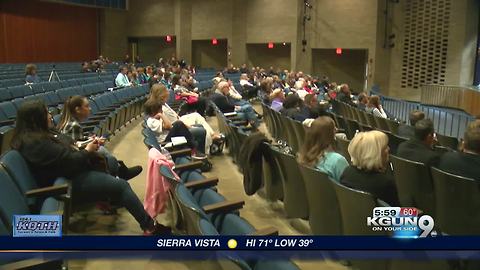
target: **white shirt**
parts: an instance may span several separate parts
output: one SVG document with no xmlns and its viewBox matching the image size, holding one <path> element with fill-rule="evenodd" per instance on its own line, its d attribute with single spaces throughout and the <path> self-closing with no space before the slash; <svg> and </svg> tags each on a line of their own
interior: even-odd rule
<svg viewBox="0 0 480 270">
<path fill-rule="evenodd" d="M 296 92 L 302 101 L 303 100 L 304 100 L 305 97 L 308 93 L 306 90 L 302 89 L 298 90 Z"/>
<path fill-rule="evenodd" d="M 372 114 L 377 117 L 383 118 L 387 118 L 387 116 L 382 107 L 380 110 L 376 108 L 375 108 L 372 110 Z"/>
<path fill-rule="evenodd" d="M 168 134 L 168 130 L 164 130 L 163 127 L 163 120 L 161 119 L 157 119 L 153 117 L 149 117 L 146 122 L 147 122 L 148 129 L 149 127 L 157 136 L 157 141 L 161 143 L 162 142 L 164 141 Z"/>
<path fill-rule="evenodd" d="M 242 99 L 242 98 L 241 94 L 237 91 L 233 85 L 229 88 L 229 95 L 234 99 L 238 100 Z"/>
<path fill-rule="evenodd" d="M 120 72 L 117 76 L 115 80 L 115 83 L 117 87 L 121 87 L 130 86 L 131 84 L 128 79 L 127 75 Z"/>
<path fill-rule="evenodd" d="M 242 78 L 239 82 L 241 86 L 246 86 L 244 85 L 253 86 L 253 84 L 252 84 L 247 80 L 243 79 Z"/>
<path fill-rule="evenodd" d="M 164 104 L 162 107 L 162 111 L 164 115 L 168 118 L 168 120 L 172 123 L 180 119 L 179 118 L 178 114 L 167 104 Z"/>
<path fill-rule="evenodd" d="M 160 142 L 160 143 L 164 141 L 168 134 L 169 130 L 164 130 L 163 127 L 163 121 L 161 118 L 157 119 L 153 117 L 149 117 L 147 120 L 147 125 L 152 131 L 156 133 L 158 142 Z M 167 119 L 172 123 L 178 120 L 179 118 L 177 113 L 166 104 L 162 106 L 162 112 Z"/>
</svg>

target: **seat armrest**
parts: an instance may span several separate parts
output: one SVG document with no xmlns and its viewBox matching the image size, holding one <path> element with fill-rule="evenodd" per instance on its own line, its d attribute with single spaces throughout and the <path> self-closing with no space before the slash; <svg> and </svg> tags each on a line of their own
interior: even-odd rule
<svg viewBox="0 0 480 270">
<path fill-rule="evenodd" d="M 58 185 L 41 188 L 30 190 L 26 192 L 25 191 L 25 196 L 28 197 L 53 197 L 66 194 L 68 193 L 69 185 L 67 184 L 61 184 L 63 185 Z"/>
<path fill-rule="evenodd" d="M 237 113 L 235 112 L 230 112 L 228 113 L 223 113 L 224 116 L 228 118 L 229 117 L 233 117 L 237 115 Z"/>
<path fill-rule="evenodd" d="M 111 112 L 112 111 L 108 111 L 103 110 L 99 111 L 98 111 L 89 118 L 96 117 L 104 117 L 104 118 L 109 116 Z"/>
<path fill-rule="evenodd" d="M 178 171 L 193 170 L 201 168 L 203 164 L 203 162 L 199 161 L 193 161 L 193 162 L 177 165 L 174 166 L 173 169 L 178 172 Z"/>
<path fill-rule="evenodd" d="M 96 121 L 98 122 L 105 119 L 106 117 L 106 115 L 95 115 L 90 117 L 85 121 Z"/>
<path fill-rule="evenodd" d="M 0 121 L 0 126 L 14 125 L 15 123 L 15 119 L 8 119 L 10 120 L 6 120 Z"/>
<path fill-rule="evenodd" d="M 190 156 L 192 152 L 192 149 L 190 148 L 185 148 L 180 150 L 170 151 L 170 155 L 171 155 L 173 160 L 175 160 L 175 158 L 185 156 Z"/>
<path fill-rule="evenodd" d="M 193 181 L 185 183 L 184 186 L 187 188 L 198 189 L 202 189 L 212 187 L 217 185 L 219 180 L 217 177 L 209 177 L 211 178 L 206 178 L 201 180 Z"/>
<path fill-rule="evenodd" d="M 256 231 L 250 234 L 252 236 L 278 236 L 279 233 L 277 229 L 273 227 L 267 227 Z"/>
<path fill-rule="evenodd" d="M 39 259 L 35 258 L 37 259 L 28 259 L 14 262 L 2 265 L 2 269 L 6 270 L 21 269 L 60 269 L 63 263 L 61 259 Z"/>
<path fill-rule="evenodd" d="M 225 201 L 204 206 L 203 209 L 206 214 L 215 213 L 229 213 L 239 209 L 244 208 L 243 207 L 245 203 L 243 200 L 238 200 L 234 201 Z"/>
</svg>

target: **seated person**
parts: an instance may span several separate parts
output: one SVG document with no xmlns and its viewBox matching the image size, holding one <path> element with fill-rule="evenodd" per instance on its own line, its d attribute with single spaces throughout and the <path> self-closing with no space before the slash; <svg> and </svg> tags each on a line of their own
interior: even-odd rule
<svg viewBox="0 0 480 270">
<path fill-rule="evenodd" d="M 211 99 L 216 105 L 222 113 L 237 112 L 238 116 L 243 119 L 249 122 L 252 127 L 256 128 L 260 125 L 257 115 L 250 104 L 240 106 L 236 105 L 230 100 L 228 98 L 230 88 L 227 81 L 222 81 L 218 83 L 216 91 L 211 95 Z"/>
<path fill-rule="evenodd" d="M 301 113 L 307 118 L 311 118 L 315 119 L 319 117 L 320 116 L 328 116 L 327 112 L 324 110 L 322 110 L 319 104 L 315 95 L 316 94 L 307 94 L 304 101 L 303 105 L 301 108 Z"/>
<path fill-rule="evenodd" d="M 187 126 L 195 141 L 200 141 L 204 140 L 204 143 L 197 143 L 199 149 L 202 153 L 209 154 L 209 150 L 211 145 L 213 141 L 222 138 L 221 134 L 215 132 L 202 116 L 198 113 L 193 111 L 188 112 L 180 117 L 167 103 L 169 99 L 170 93 L 163 84 L 158 84 L 153 86 L 150 91 L 150 95 L 149 100 L 154 100 L 162 105 L 161 110 L 163 114 L 167 117 L 169 121 L 173 123 L 177 121 L 181 121 Z"/>
<path fill-rule="evenodd" d="M 172 88 L 174 91 L 176 100 L 183 100 L 187 102 L 185 106 L 180 114 L 184 114 L 186 111 L 190 111 L 194 110 L 200 114 L 200 115 L 205 116 L 206 106 L 207 108 L 207 102 L 205 98 L 199 96 L 199 94 L 195 92 L 189 90 L 183 86 L 183 83 L 178 75 L 175 75 L 172 79 Z"/>
<path fill-rule="evenodd" d="M 256 84 L 255 86 L 249 79 L 248 76 L 245 72 L 240 75 L 240 86 L 242 86 L 242 95 L 247 99 L 257 96 L 257 93 L 259 88 Z"/>
<path fill-rule="evenodd" d="M 334 151 L 335 137 L 335 122 L 329 117 L 323 116 L 314 120 L 310 127 L 306 131 L 306 135 L 304 143 L 300 152 L 298 161 L 303 165 L 314 167 L 316 169 L 327 174 L 334 181 L 339 182 L 343 172 L 349 165 L 346 159 L 341 155 Z"/>
<path fill-rule="evenodd" d="M 380 100 L 379 96 L 375 95 L 371 95 L 369 99 L 369 103 L 367 105 L 366 111 L 373 114 L 374 116 L 382 118 L 388 118 L 386 113 L 385 113 L 381 104 L 380 105 Z"/>
<path fill-rule="evenodd" d="M 348 152 L 351 157 L 352 165 L 346 168 L 341 177 L 340 183 L 346 186 L 370 193 L 375 197 L 386 202 L 391 206 L 399 206 L 399 201 L 392 171 L 389 165 L 389 154 L 388 139 L 387 135 L 379 131 L 358 132 L 351 141 L 348 147 Z"/>
<path fill-rule="evenodd" d="M 231 79 L 227 79 L 227 82 L 229 86 L 229 91 L 228 98 L 236 105 L 240 106 L 244 105 L 249 104 L 248 101 L 244 100 L 243 99 L 242 95 L 236 90 Z M 218 87 L 218 84 L 217 85 Z"/>
<path fill-rule="evenodd" d="M 64 104 L 61 117 L 57 127 L 57 130 L 63 134 L 68 136 L 75 142 L 88 140 L 89 137 L 85 135 L 81 122 L 85 121 L 90 116 L 90 108 L 88 100 L 86 97 L 78 96 L 69 97 Z M 99 143 L 98 153 L 106 157 L 108 168 L 110 173 L 123 179 L 128 180 L 133 178 L 140 174 L 142 170 L 142 166 L 136 166 L 129 168 L 123 162 L 116 159 L 103 145 L 105 141 L 105 138 L 98 138 L 94 135 L 90 133 L 90 138 L 97 140 Z"/>
<path fill-rule="evenodd" d="M 351 92 L 348 84 L 343 84 L 339 86 L 340 90 L 337 96 L 336 95 L 336 100 L 338 100 L 352 106 L 356 106 L 351 97 Z"/>
<path fill-rule="evenodd" d="M 272 92 L 273 90 L 273 78 L 271 77 L 265 77 L 260 83 L 260 87 L 257 93 L 258 96 L 262 102 L 266 104 L 270 104 L 270 101 L 269 96 Z"/>
<path fill-rule="evenodd" d="M 37 68 L 35 64 L 27 64 L 25 68 L 25 79 L 26 83 L 37 83 L 41 82 L 41 80 L 39 76 L 37 74 Z"/>
<path fill-rule="evenodd" d="M 295 82 L 295 88 L 294 92 L 296 92 L 298 96 L 299 96 L 301 100 L 304 100 L 305 96 L 310 93 L 305 89 L 306 87 L 306 83 L 304 79 L 302 78 L 299 79 L 299 80 Z"/>
<path fill-rule="evenodd" d="M 415 124 L 419 121 L 425 118 L 425 114 L 421 111 L 417 110 L 414 110 L 410 112 L 409 116 L 410 126 L 402 124 L 398 127 L 398 131 L 397 132 L 399 136 L 407 138 L 411 138 L 415 137 Z"/>
<path fill-rule="evenodd" d="M 121 66 L 120 65 L 119 72 L 115 80 L 115 85 L 118 87 L 124 87 L 131 86 L 132 84 L 127 76 L 128 70 L 127 66 L 123 66 L 125 65 Z"/>
<path fill-rule="evenodd" d="M 279 112 L 283 107 L 283 103 L 285 99 L 285 95 L 282 89 L 278 88 L 277 88 L 270 94 L 271 104 L 271 106 L 270 107 L 275 111 Z"/>
<path fill-rule="evenodd" d="M 357 100 L 358 98 L 358 102 L 357 107 L 359 110 L 365 111 L 368 103 L 368 98 L 367 94 L 362 92 L 362 93 L 359 94 Z"/>
<path fill-rule="evenodd" d="M 453 174 L 477 180 L 480 184 L 480 120 L 476 120 L 469 124 L 464 134 L 463 148 L 463 152 L 447 152 L 441 157 L 437 167 L 442 170 Z"/>
<path fill-rule="evenodd" d="M 409 140 L 401 143 L 397 150 L 397 155 L 402 158 L 413 161 L 422 163 L 429 167 L 434 165 L 437 163 L 440 156 L 440 153 L 434 151 L 433 148 L 435 141 L 436 143 L 433 122 L 429 119 L 424 119 L 419 121 L 415 125 L 415 136 Z"/>
<path fill-rule="evenodd" d="M 283 116 L 289 117 L 295 120 L 302 122 L 306 119 L 307 119 L 306 115 L 302 114 L 301 109 L 303 105 L 303 103 L 299 96 L 295 93 L 291 94 L 289 94 L 285 99 L 283 103 L 283 107 L 280 112 Z"/>
<path fill-rule="evenodd" d="M 162 104 L 156 101 L 150 99 L 145 102 L 144 106 L 146 119 L 147 127 L 156 133 L 158 142 L 161 143 L 166 142 L 170 142 L 172 137 L 185 137 L 186 141 L 186 145 L 190 148 L 194 150 L 194 155 L 191 156 L 195 158 L 200 158 L 204 159 L 206 157 L 202 150 L 205 151 L 204 138 L 196 142 L 193 137 L 187 126 L 181 121 L 176 121 L 172 123 L 166 115 L 162 111 Z M 206 133 L 204 129 L 202 129 L 204 134 Z"/>
<path fill-rule="evenodd" d="M 50 186 L 59 177 L 64 177 L 71 180 L 71 188 L 73 203 L 85 202 L 109 201 L 117 205 L 125 207 L 136 220 L 146 235 L 169 233 L 171 229 L 157 223 L 146 212 L 142 203 L 133 191 L 127 181 L 120 181 L 116 178 L 104 172 L 106 170 L 103 159 L 97 152 L 100 143 L 95 140 L 86 145 L 84 149 L 80 150 L 71 143 L 71 139 L 61 134 L 53 133 L 51 129 L 53 125 L 52 118 L 43 102 L 39 100 L 29 100 L 22 104 L 17 112 L 16 125 L 11 145 L 13 149 L 17 150 L 27 162 L 32 173 L 40 187 Z"/>
</svg>

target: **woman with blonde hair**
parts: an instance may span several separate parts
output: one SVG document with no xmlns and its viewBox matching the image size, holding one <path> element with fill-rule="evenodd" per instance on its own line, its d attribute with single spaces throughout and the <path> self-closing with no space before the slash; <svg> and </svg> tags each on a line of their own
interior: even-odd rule
<svg viewBox="0 0 480 270">
<path fill-rule="evenodd" d="M 335 135 L 336 130 L 334 121 L 329 117 L 324 116 L 316 118 L 307 130 L 305 140 L 299 155 L 298 159 L 301 164 L 312 167 L 327 174 L 331 179 L 338 182 L 344 170 L 349 165 L 346 159 L 341 155 L 334 151 Z"/>
<path fill-rule="evenodd" d="M 348 151 L 351 157 L 351 165 L 344 171 L 340 181 L 343 185 L 370 193 L 374 196 L 386 202 L 392 206 L 398 206 L 399 204 L 397 192 L 392 171 L 389 165 L 389 154 L 388 139 L 387 135 L 379 131 L 358 132 L 351 141 L 348 147 Z"/>
</svg>

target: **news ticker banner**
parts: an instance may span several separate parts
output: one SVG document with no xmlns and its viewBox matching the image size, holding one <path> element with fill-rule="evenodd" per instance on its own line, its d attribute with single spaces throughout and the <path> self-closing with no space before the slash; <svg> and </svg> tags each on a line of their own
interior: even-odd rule
<svg viewBox="0 0 480 270">
<path fill-rule="evenodd" d="M 480 251 L 480 236 L 444 236 L 410 239 L 379 236 L 167 236 L 163 237 L 145 236 L 74 236 L 52 237 L 19 237 L 1 236 L 0 241 L 0 250 L 63 250 L 67 251 L 84 250 L 214 250 L 272 250 L 276 251 L 295 250 L 388 250 L 392 251 L 399 250 L 409 251 L 422 250 L 465 250 Z"/>
</svg>

